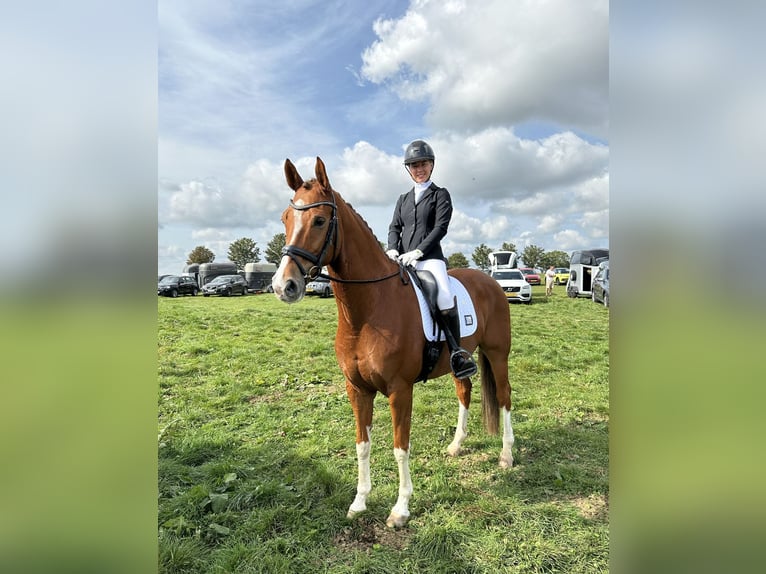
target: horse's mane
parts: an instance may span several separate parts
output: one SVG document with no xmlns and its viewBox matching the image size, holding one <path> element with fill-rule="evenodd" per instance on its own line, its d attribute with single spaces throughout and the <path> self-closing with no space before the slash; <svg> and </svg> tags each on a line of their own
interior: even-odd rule
<svg viewBox="0 0 766 574">
<path fill-rule="evenodd" d="M 348 207 L 350 211 L 363 225 L 378 244 L 379 240 L 366 221 L 363 216 L 356 211 L 352 204 L 345 200 L 337 190 L 331 189 L 332 192 Z M 307 190 L 312 188 L 313 184 L 318 182 L 317 178 L 313 178 L 304 182 L 302 187 Z"/>
</svg>

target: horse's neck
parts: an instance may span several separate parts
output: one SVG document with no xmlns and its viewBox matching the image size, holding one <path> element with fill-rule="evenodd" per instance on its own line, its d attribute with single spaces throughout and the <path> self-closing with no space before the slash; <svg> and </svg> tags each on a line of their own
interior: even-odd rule
<svg viewBox="0 0 766 574">
<path fill-rule="evenodd" d="M 339 198 L 338 205 L 340 211 L 339 218 L 340 250 L 331 264 L 340 278 L 352 280 L 367 280 L 377 278 L 388 274 L 395 270 L 395 266 L 385 254 L 377 240 L 367 224 L 346 202 Z"/>
<path fill-rule="evenodd" d="M 339 199 L 339 221 L 340 249 L 333 260 L 328 266 L 331 273 L 341 279 L 358 282 L 354 283 L 336 283 L 334 287 L 335 295 L 339 310 L 339 320 L 343 320 L 353 325 L 365 322 L 373 311 L 381 309 L 381 304 L 394 295 L 394 283 L 400 280 L 396 277 L 380 281 L 373 281 L 397 272 L 397 267 L 385 254 L 371 230 L 361 217 L 347 204 Z"/>
</svg>

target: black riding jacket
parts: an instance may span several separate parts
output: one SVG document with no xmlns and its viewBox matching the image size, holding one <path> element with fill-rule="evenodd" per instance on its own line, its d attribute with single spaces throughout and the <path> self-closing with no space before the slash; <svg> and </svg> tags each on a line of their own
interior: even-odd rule
<svg viewBox="0 0 766 574">
<path fill-rule="evenodd" d="M 388 239 L 388 249 L 396 249 L 400 254 L 417 249 L 423 252 L 423 259 L 445 259 L 440 242 L 447 233 L 453 209 L 450 195 L 447 189 L 432 184 L 423 194 L 420 201 L 416 206 L 414 199 L 414 188 L 399 197 L 389 226 Z"/>
</svg>

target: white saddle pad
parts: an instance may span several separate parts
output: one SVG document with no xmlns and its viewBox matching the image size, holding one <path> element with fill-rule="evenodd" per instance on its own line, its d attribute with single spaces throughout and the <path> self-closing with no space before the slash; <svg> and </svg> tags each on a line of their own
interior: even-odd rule
<svg viewBox="0 0 766 574">
<path fill-rule="evenodd" d="M 474 306 L 469 294 L 463 285 L 451 275 L 449 279 L 452 292 L 457 298 L 458 312 L 460 320 L 461 337 L 466 337 L 471 335 L 476 331 L 477 325 L 476 315 Z M 420 312 L 425 336 L 428 341 L 435 341 L 438 328 L 435 325 L 425 298 L 420 289 L 416 286 L 414 282 L 411 282 L 417 295 L 420 308 Z M 444 341 L 446 336 L 442 332 L 440 340 Z"/>
</svg>

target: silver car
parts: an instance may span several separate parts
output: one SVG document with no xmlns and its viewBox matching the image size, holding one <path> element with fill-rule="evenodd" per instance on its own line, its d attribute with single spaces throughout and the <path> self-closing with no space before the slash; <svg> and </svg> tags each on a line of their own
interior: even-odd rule
<svg viewBox="0 0 766 574">
<path fill-rule="evenodd" d="M 308 295 L 316 295 L 325 298 L 332 296 L 333 292 L 332 286 L 329 279 L 318 277 L 307 284 L 305 293 Z"/>
</svg>

